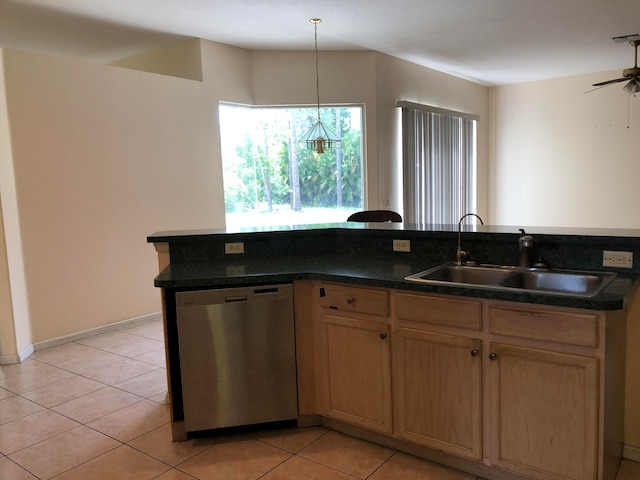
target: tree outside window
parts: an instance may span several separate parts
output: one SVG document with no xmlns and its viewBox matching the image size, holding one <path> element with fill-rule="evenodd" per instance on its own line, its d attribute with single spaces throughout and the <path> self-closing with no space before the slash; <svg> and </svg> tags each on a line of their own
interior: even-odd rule
<svg viewBox="0 0 640 480">
<path fill-rule="evenodd" d="M 317 120 L 317 107 L 250 107 L 227 104 L 219 104 L 226 220 L 228 228 L 343 222 L 351 213 L 363 209 L 362 106 L 340 106 L 320 108 L 321 121 L 333 130 L 341 141 L 339 146 L 320 155 L 308 150 L 301 139 Z"/>
</svg>

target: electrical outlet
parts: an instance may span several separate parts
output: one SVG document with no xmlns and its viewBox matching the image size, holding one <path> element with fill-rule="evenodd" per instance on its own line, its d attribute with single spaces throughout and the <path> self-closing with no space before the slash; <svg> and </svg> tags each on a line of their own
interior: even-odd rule
<svg viewBox="0 0 640 480">
<path fill-rule="evenodd" d="M 400 252 L 410 252 L 411 250 L 410 244 L 410 240 L 402 240 L 394 239 L 393 242 L 393 251 Z"/>
<path fill-rule="evenodd" d="M 608 251 L 604 250 L 603 253 L 603 267 L 630 268 L 632 268 L 633 264 L 633 252 L 617 251 Z"/>
<path fill-rule="evenodd" d="M 234 243 L 225 243 L 225 254 L 243 254 L 244 252 L 244 243 L 242 242 L 236 242 Z"/>
</svg>

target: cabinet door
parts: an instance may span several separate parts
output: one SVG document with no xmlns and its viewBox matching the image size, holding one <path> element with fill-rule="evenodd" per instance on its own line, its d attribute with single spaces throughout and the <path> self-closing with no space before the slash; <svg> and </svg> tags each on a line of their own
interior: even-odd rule
<svg viewBox="0 0 640 480">
<path fill-rule="evenodd" d="M 598 360 L 594 358 L 498 344 L 491 344 L 491 409 L 492 421 L 491 444 L 491 460 L 494 465 L 535 478 L 547 480 L 554 479 L 591 480 L 597 477 L 598 378 Z"/>
<path fill-rule="evenodd" d="M 323 321 L 326 329 L 327 361 L 327 416 L 380 432 L 388 433 L 392 431 L 389 330 L 389 324 L 329 315 L 323 315 Z"/>
<path fill-rule="evenodd" d="M 397 389 L 398 431 L 400 437 L 415 443 L 475 460 L 481 460 L 482 456 L 482 387 L 481 382 L 482 360 L 480 353 L 481 341 L 477 339 L 437 334 L 402 328 L 394 330 L 394 378 Z"/>
</svg>

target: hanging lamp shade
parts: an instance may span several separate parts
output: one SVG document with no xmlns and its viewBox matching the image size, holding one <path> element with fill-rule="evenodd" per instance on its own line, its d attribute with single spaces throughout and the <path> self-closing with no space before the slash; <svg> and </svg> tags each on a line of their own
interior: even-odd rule
<svg viewBox="0 0 640 480">
<path fill-rule="evenodd" d="M 327 149 L 329 150 L 334 148 L 338 145 L 340 141 L 334 133 L 325 125 L 318 119 L 318 120 L 310 131 L 304 135 L 302 139 L 306 144 L 307 148 L 314 151 L 319 154 L 324 153 Z"/>
<path fill-rule="evenodd" d="M 336 134 L 327 126 L 321 121 L 320 114 L 320 100 L 318 51 L 317 30 L 317 26 L 322 20 L 319 18 L 313 18 L 308 21 L 314 24 L 315 54 L 316 80 L 317 116 L 317 120 L 315 124 L 302 138 L 308 149 L 320 154 L 328 150 L 339 147 L 341 141 Z"/>
</svg>

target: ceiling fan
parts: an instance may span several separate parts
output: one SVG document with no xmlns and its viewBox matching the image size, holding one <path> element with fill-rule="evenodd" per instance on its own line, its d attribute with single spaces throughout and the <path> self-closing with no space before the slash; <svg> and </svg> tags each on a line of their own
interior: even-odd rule
<svg viewBox="0 0 640 480">
<path fill-rule="evenodd" d="M 625 92 L 632 94 L 640 92 L 640 68 L 638 68 L 638 45 L 640 45 L 640 35 L 627 36 L 629 37 L 617 37 L 613 39 L 616 41 L 621 41 L 628 40 L 630 45 L 635 48 L 635 60 L 634 67 L 626 69 L 622 72 L 623 77 L 593 84 L 592 86 L 597 87 L 602 87 L 610 84 L 628 81 L 628 82 L 623 88 Z"/>
</svg>

